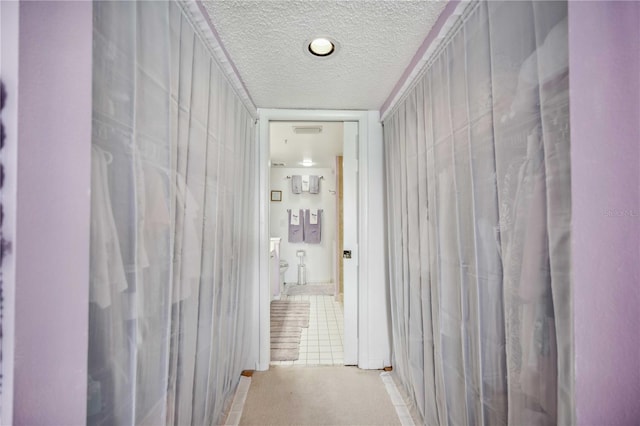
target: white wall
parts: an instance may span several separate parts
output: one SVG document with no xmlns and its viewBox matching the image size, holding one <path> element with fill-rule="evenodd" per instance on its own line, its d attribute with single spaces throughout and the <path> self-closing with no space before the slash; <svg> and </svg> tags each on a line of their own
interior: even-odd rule
<svg viewBox="0 0 640 426">
<path fill-rule="evenodd" d="M 285 282 L 297 282 L 297 269 L 298 259 L 295 251 L 302 249 L 306 251 L 305 263 L 307 272 L 307 282 L 333 282 L 334 272 L 335 230 L 336 224 L 336 195 L 329 192 L 329 190 L 336 191 L 335 172 L 330 168 L 311 168 L 271 168 L 270 175 L 271 183 L 270 190 L 282 190 L 282 202 L 270 202 L 270 237 L 282 237 L 280 252 L 280 259 L 288 261 L 290 266 L 285 275 Z M 309 209 L 311 208 L 323 209 L 321 235 L 321 244 L 295 243 L 288 243 L 287 209 Z M 312 194 L 305 192 L 296 195 L 291 192 L 291 180 L 285 177 L 293 175 L 312 175 L 325 176 L 320 182 L 320 194 Z"/>
</svg>

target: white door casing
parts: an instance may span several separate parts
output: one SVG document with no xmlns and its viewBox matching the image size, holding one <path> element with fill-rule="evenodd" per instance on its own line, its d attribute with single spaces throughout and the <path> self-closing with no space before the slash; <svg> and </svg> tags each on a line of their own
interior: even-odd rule
<svg viewBox="0 0 640 426">
<path fill-rule="evenodd" d="M 259 222 L 259 247 L 256 254 L 259 261 L 259 280 L 255 281 L 252 302 L 253 310 L 256 314 L 252 320 L 253 327 L 252 346 L 245 368 L 263 371 L 269 369 L 270 355 L 270 326 L 269 317 L 270 299 L 269 276 L 269 223 L 270 178 L 269 169 L 270 152 L 269 141 L 269 121 L 324 121 L 357 122 L 358 136 L 357 142 L 358 168 L 357 182 L 358 202 L 357 236 L 358 240 L 357 255 L 357 284 L 355 300 L 349 301 L 345 293 L 345 311 L 355 311 L 356 320 L 345 323 L 357 328 L 348 332 L 345 328 L 345 335 L 358 336 L 355 345 L 356 355 L 348 354 L 345 346 L 344 362 L 357 363 L 358 367 L 366 369 L 377 369 L 390 365 L 390 352 L 389 325 L 385 259 L 384 254 L 384 227 L 382 139 L 382 128 L 378 111 L 258 109 L 260 123 L 258 136 L 259 152 L 256 166 L 259 172 L 256 181 L 260 191 L 259 202 L 260 209 Z M 356 305 L 347 307 L 347 303 Z"/>
<path fill-rule="evenodd" d="M 358 144 L 358 122 L 344 122 L 343 143 L 343 207 L 344 211 L 343 242 L 344 300 L 344 365 L 358 365 L 358 258 L 359 253 L 358 246 Z"/>
</svg>

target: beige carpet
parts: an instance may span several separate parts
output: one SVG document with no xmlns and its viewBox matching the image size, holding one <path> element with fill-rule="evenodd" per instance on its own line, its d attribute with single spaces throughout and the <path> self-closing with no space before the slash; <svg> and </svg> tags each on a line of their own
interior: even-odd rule
<svg viewBox="0 0 640 426">
<path fill-rule="evenodd" d="M 309 319 L 310 303 L 307 301 L 271 301 L 271 361 L 294 361 L 299 359 L 299 350 L 302 327 L 309 327 Z"/>
<path fill-rule="evenodd" d="M 271 366 L 269 371 L 254 373 L 239 425 L 401 425 L 396 412 L 382 381 L 378 370 L 361 370 L 355 367 L 313 367 L 299 366 L 287 367 Z"/>
</svg>

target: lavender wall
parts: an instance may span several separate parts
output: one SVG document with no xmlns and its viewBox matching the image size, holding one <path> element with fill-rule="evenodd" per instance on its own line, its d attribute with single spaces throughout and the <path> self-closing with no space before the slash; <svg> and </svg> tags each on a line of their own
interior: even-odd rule
<svg viewBox="0 0 640 426">
<path fill-rule="evenodd" d="M 90 192 L 92 15 L 92 2 L 43 2 L 21 1 L 20 6 L 18 138 L 18 175 L 16 263 L 16 286 L 14 424 L 84 424 L 86 417 L 87 320 L 88 304 Z"/>
<path fill-rule="evenodd" d="M 578 425 L 637 425 L 640 420 L 640 2 L 569 2 L 569 39 L 570 55 L 573 234 L 573 273 L 576 370 L 576 413 Z"/>
</svg>

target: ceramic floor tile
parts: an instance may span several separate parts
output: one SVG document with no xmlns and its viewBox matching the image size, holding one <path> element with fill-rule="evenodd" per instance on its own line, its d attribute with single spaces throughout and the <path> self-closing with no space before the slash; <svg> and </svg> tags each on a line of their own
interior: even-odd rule
<svg viewBox="0 0 640 426">
<path fill-rule="evenodd" d="M 288 366 L 299 365 L 343 365 L 343 314 L 341 306 L 332 296 L 294 296 L 286 299 L 299 301 L 308 300 L 310 304 L 310 310 L 309 327 L 302 329 L 300 343 L 299 360 L 293 361 L 271 362 L 272 365 Z"/>
</svg>

